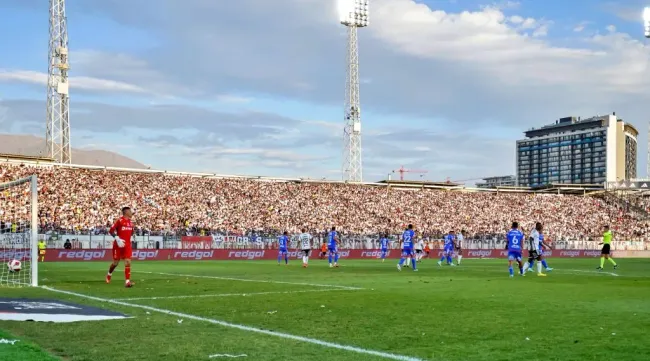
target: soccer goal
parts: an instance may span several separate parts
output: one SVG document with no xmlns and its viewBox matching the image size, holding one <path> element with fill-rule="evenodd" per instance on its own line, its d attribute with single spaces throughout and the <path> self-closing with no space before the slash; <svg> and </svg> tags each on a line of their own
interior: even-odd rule
<svg viewBox="0 0 650 361">
<path fill-rule="evenodd" d="M 0 262 L 0 287 L 38 286 L 38 222 L 37 181 L 36 174 L 32 176 L 14 181 L 0 184 Z"/>
</svg>

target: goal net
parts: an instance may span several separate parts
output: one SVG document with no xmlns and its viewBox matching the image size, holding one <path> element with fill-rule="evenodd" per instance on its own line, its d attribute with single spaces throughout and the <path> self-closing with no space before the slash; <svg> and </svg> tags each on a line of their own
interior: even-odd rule
<svg viewBox="0 0 650 361">
<path fill-rule="evenodd" d="M 27 178 L 0 184 L 0 287 L 38 286 L 38 252 L 37 248 L 38 228 L 37 179 L 35 175 Z"/>
</svg>

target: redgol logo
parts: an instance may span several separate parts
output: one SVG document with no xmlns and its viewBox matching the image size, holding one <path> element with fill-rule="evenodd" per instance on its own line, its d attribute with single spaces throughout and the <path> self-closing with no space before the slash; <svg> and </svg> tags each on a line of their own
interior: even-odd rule
<svg viewBox="0 0 650 361">
<path fill-rule="evenodd" d="M 154 251 L 134 250 L 132 254 L 132 259 L 141 260 L 155 260 L 158 256 L 158 251 Z"/>
<path fill-rule="evenodd" d="M 588 251 L 584 251 L 584 256 L 587 257 L 597 257 L 601 255 L 601 252 L 596 250 L 592 250 Z"/>
<path fill-rule="evenodd" d="M 261 250 L 262 251 L 232 251 L 228 253 L 228 258 L 243 259 L 253 260 L 256 259 L 261 259 L 264 257 L 265 251 Z"/>
<path fill-rule="evenodd" d="M 546 257 L 552 257 L 553 253 L 552 251 L 544 251 L 543 254 Z"/>
<path fill-rule="evenodd" d="M 508 255 L 508 251 L 506 250 L 501 250 L 499 256 L 502 257 L 507 257 Z"/>
<path fill-rule="evenodd" d="M 0 252 L 0 259 L 7 260 L 15 259 L 23 261 L 24 260 L 28 260 L 32 254 L 28 251 L 2 251 L 4 252 Z"/>
<path fill-rule="evenodd" d="M 101 260 L 105 258 L 106 253 L 105 249 L 101 251 L 60 251 L 58 255 L 58 259 L 72 259 L 88 261 L 95 260 Z"/>
<path fill-rule="evenodd" d="M 492 251 L 490 250 L 478 250 L 476 251 L 469 251 L 468 253 L 468 257 L 472 257 L 485 258 L 492 256 Z"/>
<path fill-rule="evenodd" d="M 580 251 L 561 251 L 560 254 L 560 256 L 565 257 L 579 257 L 580 255 Z"/>
<path fill-rule="evenodd" d="M 209 259 L 213 257 L 214 251 L 179 251 L 174 253 L 173 258 L 176 259 L 189 259 L 196 260 Z"/>
<path fill-rule="evenodd" d="M 361 253 L 361 257 L 364 258 L 381 258 L 382 252 L 383 251 L 364 251 L 362 252 Z M 390 251 L 387 251 L 386 256 L 387 258 L 390 254 Z"/>
<path fill-rule="evenodd" d="M 348 250 L 346 251 L 339 251 L 338 254 L 339 252 L 339 257 L 341 258 L 345 258 L 349 257 L 350 253 L 350 251 Z"/>
</svg>

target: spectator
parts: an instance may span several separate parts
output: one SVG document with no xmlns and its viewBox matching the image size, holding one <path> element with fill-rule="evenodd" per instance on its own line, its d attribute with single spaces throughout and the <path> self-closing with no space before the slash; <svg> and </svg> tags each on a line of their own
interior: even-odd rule
<svg viewBox="0 0 650 361">
<path fill-rule="evenodd" d="M 0 182 L 15 180 L 36 173 L 39 178 L 39 219 L 41 230 L 72 234 L 105 234 L 123 206 L 128 205 L 135 209 L 136 235 L 163 234 L 199 235 L 220 232 L 251 235 L 273 234 L 286 230 L 295 234 L 304 226 L 316 235 L 335 224 L 345 236 L 375 234 L 386 231 L 396 235 L 409 223 L 413 223 L 425 238 L 438 238 L 451 229 L 465 228 L 469 240 L 502 236 L 513 220 L 518 220 L 525 231 L 531 229 L 536 221 L 544 222 L 548 238 L 554 241 L 569 240 L 586 240 L 592 229 L 611 224 L 618 238 L 646 240 L 648 226 L 639 213 L 612 199 L 566 195 L 477 192 L 449 192 L 430 189 L 406 190 L 392 187 L 330 183 L 312 183 L 261 181 L 249 179 L 220 179 L 187 176 L 43 166 L 39 167 L 19 166 L 3 163 L 0 167 Z M 6 232 L 27 214 L 27 189 L 16 187 L 0 193 L 0 228 Z M 634 204 L 636 209 L 649 207 L 638 200 Z M 360 242 L 349 238 L 352 246 Z"/>
</svg>

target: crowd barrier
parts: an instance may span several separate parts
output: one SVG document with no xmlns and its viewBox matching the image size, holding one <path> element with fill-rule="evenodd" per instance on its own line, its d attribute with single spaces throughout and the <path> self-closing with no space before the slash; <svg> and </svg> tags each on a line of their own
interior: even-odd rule
<svg viewBox="0 0 650 361">
<path fill-rule="evenodd" d="M 254 249 L 265 250 L 277 248 L 277 237 L 271 236 L 255 237 L 218 235 L 210 236 L 137 236 L 133 237 L 134 248 L 141 249 L 172 249 L 221 250 L 233 249 L 244 250 Z M 38 239 L 46 241 L 47 249 L 65 249 L 65 241 L 70 239 L 70 249 L 112 249 L 113 237 L 104 235 L 79 235 L 67 234 L 57 235 L 55 239 L 52 235 L 40 234 Z M 378 237 L 358 237 L 342 236 L 341 249 L 371 250 L 379 248 Z M 553 242 L 553 250 L 600 250 L 601 246 L 597 240 L 571 240 Z M 612 250 L 619 251 L 650 251 L 650 241 L 638 240 L 614 240 L 612 244 Z M 505 248 L 505 239 L 491 239 L 477 240 L 469 239 L 464 242 L 464 249 L 489 250 Z M 12 245 L 23 243 L 21 235 L 15 234 L 0 234 L 0 248 L 12 247 Z M 425 243 L 432 249 L 442 248 L 442 242 L 438 239 L 426 239 Z M 311 248 L 319 248 L 325 239 L 315 237 Z M 290 242 L 290 246 L 295 248 L 298 244 L 297 238 L 293 237 Z M 391 248 L 397 251 L 400 247 L 399 242 L 391 242 Z"/>
<path fill-rule="evenodd" d="M 161 249 L 159 250 L 134 250 L 132 258 L 141 261 L 170 260 L 277 260 L 278 250 L 261 250 L 257 249 L 235 250 L 226 250 L 222 249 L 216 250 L 205 250 Z M 112 251 L 105 249 L 90 249 L 88 250 L 48 250 L 45 257 L 45 262 L 92 261 L 108 261 L 112 259 Z M 553 250 L 544 254 L 548 257 L 557 258 L 589 258 L 600 257 L 600 251 L 590 250 Z M 464 258 L 474 259 L 507 258 L 507 250 L 476 250 L 463 250 Z M 376 250 L 341 250 L 339 254 L 342 259 L 379 259 L 382 251 Z M 618 258 L 650 258 L 650 251 L 614 251 L 612 256 Z M 398 250 L 390 250 L 387 258 L 396 259 L 402 255 Z M 430 251 L 429 257 L 436 259 L 442 256 L 442 250 Z M 292 259 L 299 259 L 303 253 L 299 251 L 293 251 L 288 253 Z M 318 258 L 320 250 L 312 250 L 311 258 Z"/>
</svg>

